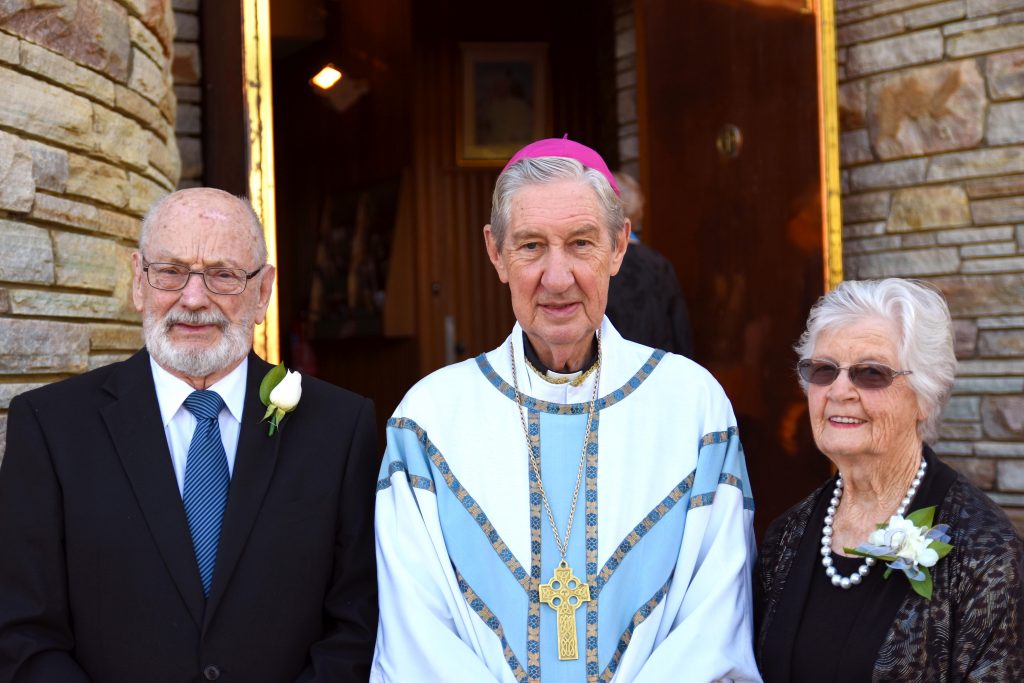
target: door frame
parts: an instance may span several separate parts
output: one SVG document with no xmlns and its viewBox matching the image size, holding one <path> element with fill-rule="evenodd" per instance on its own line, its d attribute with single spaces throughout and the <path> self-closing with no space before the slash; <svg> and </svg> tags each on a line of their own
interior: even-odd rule
<svg viewBox="0 0 1024 683">
<path fill-rule="evenodd" d="M 838 100 L 838 84 L 835 21 L 835 0 L 809 0 L 813 11 L 818 19 L 816 26 L 818 71 L 819 127 L 819 145 L 821 157 L 823 228 L 823 260 L 825 271 L 825 292 L 835 288 L 843 279 L 842 248 L 842 227 Z"/>
<path fill-rule="evenodd" d="M 267 258 L 269 263 L 276 263 L 276 218 L 273 131 L 271 44 L 269 0 L 242 0 L 244 115 L 247 143 L 247 183 L 248 195 L 254 210 L 262 223 L 267 246 Z M 276 286 L 272 292 L 264 322 L 256 327 L 254 339 L 254 350 L 267 361 L 276 364 L 280 362 L 280 340 L 278 295 Z"/>
</svg>

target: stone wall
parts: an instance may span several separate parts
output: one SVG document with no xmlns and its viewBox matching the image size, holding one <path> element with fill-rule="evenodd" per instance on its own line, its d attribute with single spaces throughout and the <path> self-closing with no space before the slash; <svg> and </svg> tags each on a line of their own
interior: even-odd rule
<svg viewBox="0 0 1024 683">
<path fill-rule="evenodd" d="M 181 170 L 178 188 L 195 187 L 203 184 L 202 142 L 202 97 L 201 82 L 202 72 L 200 54 L 200 19 L 199 14 L 200 0 L 172 0 L 176 28 L 172 69 L 175 93 L 178 103 L 175 131 L 181 159 Z"/>
<path fill-rule="evenodd" d="M 917 277 L 932 281 L 945 293 L 955 320 L 959 374 L 936 449 L 1006 508 L 1020 528 L 1024 530 L 1024 0 L 836 0 L 844 225 L 844 263 L 846 278 Z"/>
<path fill-rule="evenodd" d="M 0 0 L 0 269 L 0 453 L 4 442 L 7 408 L 12 397 L 24 390 L 125 357 L 141 345 L 139 319 L 130 301 L 130 254 L 137 239 L 140 218 L 151 203 L 175 187 L 181 169 L 174 131 L 177 105 L 171 85 L 171 57 L 174 46 L 174 18 L 169 0 Z"/>
<path fill-rule="evenodd" d="M 637 66 L 634 4 L 633 0 L 615 0 L 615 50 L 619 168 L 640 180 L 639 144 L 637 98 Z"/>
</svg>

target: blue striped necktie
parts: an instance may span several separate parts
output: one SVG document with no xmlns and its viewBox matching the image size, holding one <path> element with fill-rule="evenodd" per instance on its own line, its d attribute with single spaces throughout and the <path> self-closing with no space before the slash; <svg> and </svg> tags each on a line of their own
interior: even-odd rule
<svg viewBox="0 0 1024 683">
<path fill-rule="evenodd" d="M 183 492 L 183 501 L 205 596 L 209 596 L 213 575 L 222 522 L 228 496 L 229 476 L 226 454 L 222 443 L 218 420 L 218 415 L 225 405 L 223 400 L 215 391 L 199 390 L 192 393 L 184 400 L 184 406 L 196 418 L 196 425 L 187 456 Z"/>
</svg>

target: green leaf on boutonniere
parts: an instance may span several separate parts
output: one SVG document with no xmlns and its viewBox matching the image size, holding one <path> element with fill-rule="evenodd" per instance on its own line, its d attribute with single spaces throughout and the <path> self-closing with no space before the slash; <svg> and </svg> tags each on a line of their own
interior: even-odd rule
<svg viewBox="0 0 1024 683">
<path fill-rule="evenodd" d="M 259 391 L 259 396 L 262 403 L 267 406 L 270 406 L 269 395 L 276 385 L 286 376 L 286 369 L 283 363 L 276 366 L 266 374 L 261 383 Z M 264 419 L 270 416 L 273 408 L 270 409 Z"/>
<path fill-rule="evenodd" d="M 923 579 L 915 581 L 910 581 L 911 586 L 915 592 L 923 597 L 927 600 L 930 600 L 933 592 L 933 582 L 929 568 L 925 567 L 920 568 L 924 575 Z"/>
<path fill-rule="evenodd" d="M 850 555 L 873 558 L 877 560 L 889 562 L 899 559 L 894 555 L 881 555 L 866 551 L 861 550 L 857 548 L 844 547 L 844 552 Z"/>
<path fill-rule="evenodd" d="M 261 402 L 268 407 L 263 419 L 270 422 L 268 435 L 273 436 L 280 427 L 285 416 L 296 409 L 301 398 L 302 390 L 300 373 L 288 371 L 282 363 L 269 370 L 261 382 L 259 392 Z"/>
<path fill-rule="evenodd" d="M 932 540 L 929 547 L 935 550 L 938 555 L 939 559 L 943 558 L 953 549 L 953 545 L 936 540 Z"/>
<path fill-rule="evenodd" d="M 934 514 L 936 509 L 935 505 L 913 511 L 906 516 L 907 520 L 912 522 L 915 526 L 922 527 L 929 530 L 933 525 Z"/>
</svg>

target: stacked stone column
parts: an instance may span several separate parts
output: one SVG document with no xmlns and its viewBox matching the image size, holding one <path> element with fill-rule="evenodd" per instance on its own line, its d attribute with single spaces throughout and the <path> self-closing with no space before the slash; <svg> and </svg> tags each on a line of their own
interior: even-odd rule
<svg viewBox="0 0 1024 683">
<path fill-rule="evenodd" d="M 174 17 L 176 29 L 172 70 L 175 94 L 178 102 L 175 132 L 181 159 L 181 169 L 178 188 L 195 187 L 203 184 L 202 141 L 202 101 L 201 80 L 202 73 L 199 42 L 200 36 L 199 0 L 173 0 Z"/>
<path fill-rule="evenodd" d="M 959 374 L 936 449 L 1005 507 L 1024 530 L 1024 0 L 836 0 L 840 92 L 841 155 L 843 171 L 844 263 L 846 278 L 915 277 L 933 281 L 947 296 L 955 322 Z"/>
<path fill-rule="evenodd" d="M 177 186 L 181 164 L 174 134 L 176 109 L 171 73 L 174 25 L 171 0 L 0 0 L 0 329 L 0 451 L 4 441 L 7 408 L 12 397 L 27 389 L 123 358 L 141 345 L 139 319 L 130 302 L 130 255 L 137 239 L 140 220 L 148 205 Z"/>
<path fill-rule="evenodd" d="M 617 104 L 619 169 L 630 174 L 639 181 L 640 177 L 639 140 L 639 128 L 637 104 L 637 65 L 635 20 L 633 0 L 615 0 L 615 57 Z"/>
</svg>

